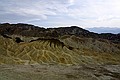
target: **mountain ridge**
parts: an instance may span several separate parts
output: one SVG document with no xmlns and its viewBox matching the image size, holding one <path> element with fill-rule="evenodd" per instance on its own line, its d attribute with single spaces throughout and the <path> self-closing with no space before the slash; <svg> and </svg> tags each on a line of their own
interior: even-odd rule
<svg viewBox="0 0 120 80">
<path fill-rule="evenodd" d="M 0 34 L 3 34 L 14 35 L 12 34 L 25 36 L 38 37 L 43 37 L 48 38 L 46 37 L 51 38 L 49 37 L 54 38 L 58 38 L 64 35 L 74 35 L 80 37 L 94 38 L 97 39 L 106 39 L 114 43 L 120 43 L 120 34 L 106 33 L 102 33 L 100 34 L 92 32 L 89 31 L 81 28 L 77 26 L 66 27 L 50 28 L 45 28 L 36 26 L 29 24 L 25 24 L 21 23 L 15 24 L 3 23 L 5 24 L 0 24 Z"/>
</svg>

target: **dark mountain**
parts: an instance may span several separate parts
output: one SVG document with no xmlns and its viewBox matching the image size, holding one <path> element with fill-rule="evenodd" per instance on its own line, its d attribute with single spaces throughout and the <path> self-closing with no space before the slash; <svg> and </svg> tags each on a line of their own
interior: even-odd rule
<svg viewBox="0 0 120 80">
<path fill-rule="evenodd" d="M 76 26 L 67 27 L 51 28 L 44 28 L 36 26 L 29 24 L 25 24 L 21 23 L 15 24 L 3 23 L 5 24 L 0 24 L 0 34 L 4 35 L 5 34 L 10 35 L 14 35 L 12 34 L 17 35 L 27 36 L 34 37 L 38 37 L 53 38 L 58 38 L 64 35 L 72 35 L 80 37 L 94 38 L 97 39 L 106 39 L 111 41 L 115 43 L 120 43 L 120 34 L 104 33 L 100 34 L 92 32 L 89 31 Z"/>
<path fill-rule="evenodd" d="M 12 24 L 6 23 L 4 24 L 0 24 L 0 33 L 3 34 L 10 34 L 10 35 L 14 34 L 26 36 L 30 36 L 41 37 L 47 37 L 45 36 L 52 37 L 56 37 L 64 35 L 73 35 L 80 36 L 84 36 L 88 37 L 89 36 L 96 35 L 96 33 L 93 33 L 88 31 L 76 26 L 67 27 L 53 28 L 47 28 L 47 29 L 32 25 L 28 24 L 20 24 L 22 23 L 16 24 Z"/>
</svg>

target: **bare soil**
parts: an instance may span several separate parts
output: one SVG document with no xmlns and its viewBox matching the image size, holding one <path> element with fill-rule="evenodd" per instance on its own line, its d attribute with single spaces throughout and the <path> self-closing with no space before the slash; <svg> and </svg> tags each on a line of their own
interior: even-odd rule
<svg viewBox="0 0 120 80">
<path fill-rule="evenodd" d="M 0 80 L 120 80 L 120 65 L 80 65 L 74 66 L 58 65 L 44 65 L 40 64 L 42 65 L 0 65 Z"/>
</svg>

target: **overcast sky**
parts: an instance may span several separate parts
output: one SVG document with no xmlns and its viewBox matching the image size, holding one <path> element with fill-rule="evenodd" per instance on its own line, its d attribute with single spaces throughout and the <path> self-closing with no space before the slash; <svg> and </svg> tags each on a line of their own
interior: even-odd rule
<svg viewBox="0 0 120 80">
<path fill-rule="evenodd" d="M 82 28 L 95 27 L 119 27 L 120 29 L 120 0 L 0 0 L 0 23 L 10 22 L 11 23 L 28 23 L 40 26 L 48 27 L 61 26 L 65 26 L 76 25 L 84 27 Z"/>
</svg>

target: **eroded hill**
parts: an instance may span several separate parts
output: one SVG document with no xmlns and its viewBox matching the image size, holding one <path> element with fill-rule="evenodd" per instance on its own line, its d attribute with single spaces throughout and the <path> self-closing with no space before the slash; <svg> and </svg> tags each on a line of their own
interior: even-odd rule
<svg viewBox="0 0 120 80">
<path fill-rule="evenodd" d="M 70 27 L 52 28 L 46 28 L 48 29 L 38 27 L 33 25 L 23 24 L 12 24 L 7 23 L 3 24 L 0 24 L 0 64 L 68 64 L 72 65 L 87 64 L 120 64 L 120 35 L 118 34 L 99 34 L 91 32 L 90 32 L 87 30 L 74 26 Z"/>
<path fill-rule="evenodd" d="M 62 37 L 58 39 L 53 38 L 49 38 L 31 37 L 21 36 L 17 36 L 21 41 L 20 43 L 16 42 L 16 36 L 14 35 L 7 35 L 10 37 L 0 36 L 0 64 L 68 64 L 72 65 L 87 64 L 120 64 L 120 45 L 112 43 L 107 40 L 99 40 L 91 38 L 82 38 L 74 36 L 75 35 L 71 36 L 72 35 L 62 36 Z"/>
</svg>

